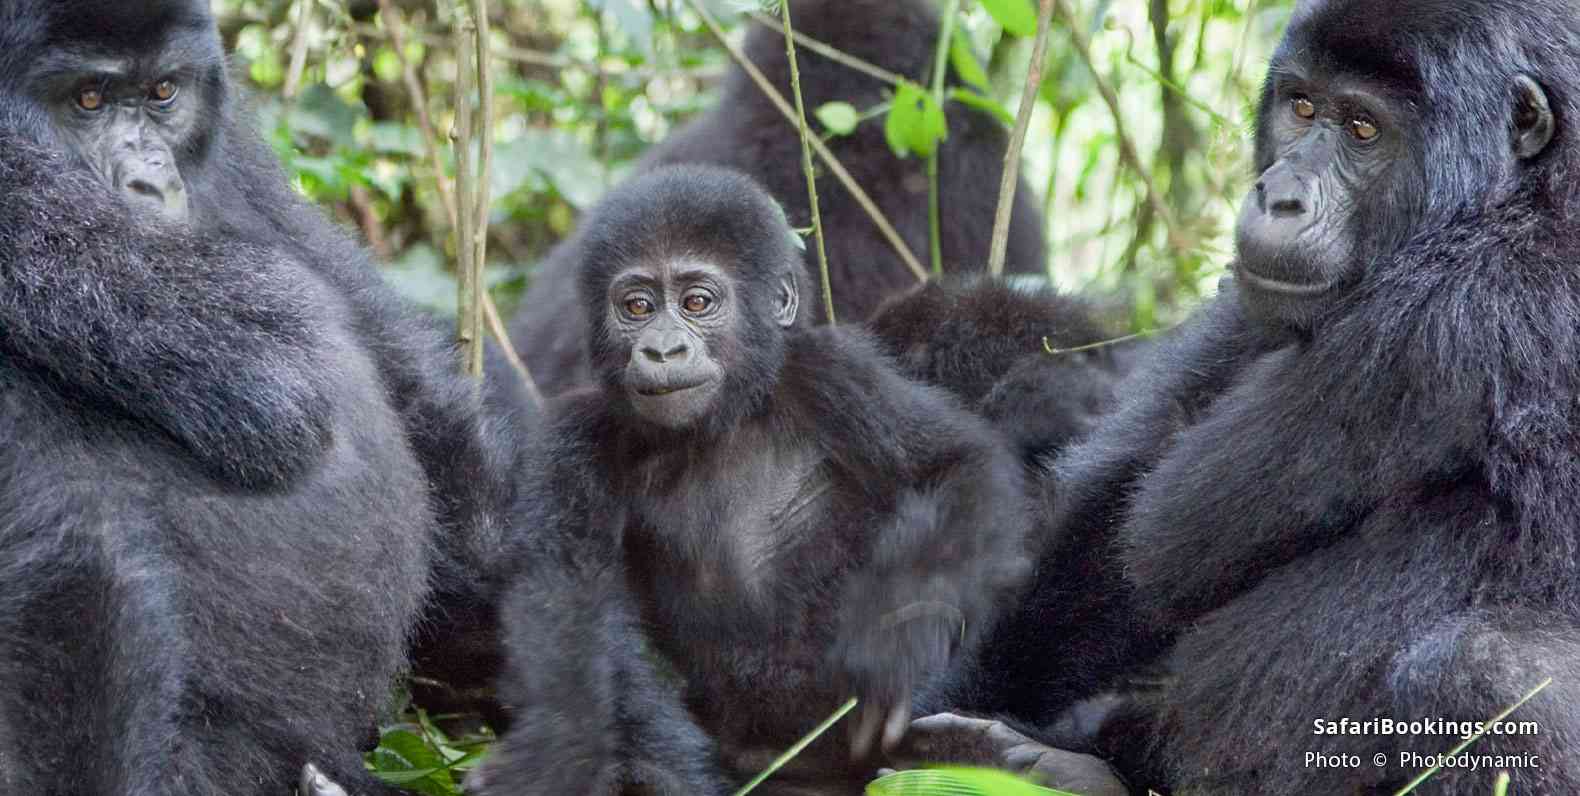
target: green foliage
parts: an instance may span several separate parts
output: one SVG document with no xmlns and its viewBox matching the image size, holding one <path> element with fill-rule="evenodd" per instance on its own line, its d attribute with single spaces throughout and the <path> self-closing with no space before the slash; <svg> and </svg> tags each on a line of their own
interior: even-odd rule
<svg viewBox="0 0 1580 796">
<path fill-rule="evenodd" d="M 925 88 L 913 82 L 905 81 L 898 85 L 892 105 L 887 115 L 884 129 L 886 141 L 893 152 L 901 158 L 913 153 L 925 157 L 930 155 L 947 136 L 947 123 L 943 110 Z"/>
<path fill-rule="evenodd" d="M 1036 35 L 1037 17 L 1036 10 L 1030 0 L 981 0 L 981 5 L 1005 31 L 1015 36 L 1030 37 Z"/>
<path fill-rule="evenodd" d="M 462 784 L 467 773 L 480 761 L 493 737 L 488 732 L 456 739 L 446 734 L 423 711 L 412 711 L 407 722 L 383 728 L 378 746 L 367 755 L 366 764 L 369 770 L 386 783 L 427 796 L 458 796 L 463 793 Z"/>
<path fill-rule="evenodd" d="M 824 104 L 815 111 L 815 115 L 828 133 L 834 136 L 845 136 L 854 131 L 860 120 L 860 116 L 856 109 L 851 104 L 841 101 L 837 101 Z"/>
<path fill-rule="evenodd" d="M 865 790 L 866 796 L 1078 796 L 1043 787 L 1002 771 L 987 769 L 942 767 L 902 771 L 885 776 L 868 784 Z"/>
<path fill-rule="evenodd" d="M 991 91 L 989 76 L 975 54 L 965 31 L 957 27 L 951 36 L 950 57 L 951 65 L 960 78 L 977 90 L 985 93 Z"/>
</svg>

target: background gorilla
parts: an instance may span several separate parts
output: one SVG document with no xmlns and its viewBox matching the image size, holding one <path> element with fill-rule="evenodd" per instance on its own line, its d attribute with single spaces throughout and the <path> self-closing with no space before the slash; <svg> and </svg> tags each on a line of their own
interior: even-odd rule
<svg viewBox="0 0 1580 796">
<path fill-rule="evenodd" d="M 1130 347 L 1118 352 L 1113 345 L 1051 355 L 1046 348 L 1074 348 L 1114 338 L 1097 319 L 1095 309 L 1086 302 L 1048 287 L 1022 288 L 986 279 L 930 282 L 885 303 L 869 322 L 872 331 L 908 376 L 946 388 L 985 416 L 1011 440 L 1027 466 L 1038 472 L 1051 465 L 1053 456 L 1068 444 L 1084 436 L 1113 402 L 1113 385 L 1132 355 Z"/>
<path fill-rule="evenodd" d="M 523 712 L 484 776 L 495 793 L 560 792 L 666 771 L 671 792 L 720 792 L 716 780 L 703 776 L 713 757 L 674 698 L 653 681 L 629 625 L 645 623 L 657 651 L 682 675 L 686 708 L 714 740 L 731 779 L 755 774 L 854 692 L 863 700 L 851 751 L 864 759 L 879 736 L 887 747 L 906 729 L 913 692 L 943 667 L 964 630 L 975 636 L 989 609 L 1023 570 L 1024 510 L 1019 467 L 986 426 L 932 388 L 904 379 L 862 333 L 844 328 L 809 329 L 801 296 L 810 288 L 803 262 L 772 198 L 739 173 L 708 167 L 668 167 L 636 179 L 611 194 L 589 221 L 577 251 L 581 297 L 601 387 L 568 395 L 553 417 L 518 523 L 537 532 L 521 541 L 520 579 L 504 601 L 512 666 L 503 690 Z M 838 782 L 849 788 L 872 773 L 826 736 L 771 781 Z"/>
<path fill-rule="evenodd" d="M 730 71 L 716 106 L 654 147 L 636 168 L 639 173 L 670 163 L 710 163 L 737 169 L 755 178 L 785 209 L 793 226 L 810 228 L 811 218 L 798 137 L 739 67 Z M 980 271 L 986 261 L 1008 135 L 998 121 L 985 113 L 950 102 L 948 136 L 939 153 L 942 259 L 950 272 Z M 793 6 L 795 28 L 843 51 L 913 79 L 928 74 L 938 34 L 936 10 L 929 0 L 802 0 Z M 883 299 L 917 283 L 861 208 L 831 175 L 820 174 L 818 188 L 836 316 L 847 322 L 867 318 Z M 548 395 L 591 380 L 584 322 L 567 317 L 565 298 L 573 294 L 577 270 L 574 241 L 566 241 L 540 265 L 511 328 L 512 337 Z M 881 123 L 867 122 L 849 136 L 831 139 L 830 148 L 887 216 L 913 252 L 926 256 L 929 231 L 925 160 L 896 158 L 885 141 Z M 800 47 L 796 53 L 807 111 L 840 99 L 864 110 L 891 100 L 892 86 Z M 1010 270 L 1041 274 L 1045 261 L 1040 209 L 1024 184 L 1017 193 L 1007 255 Z M 749 58 L 788 97 L 790 74 L 781 29 L 754 25 L 743 44 Z M 809 312 L 822 313 L 822 305 L 808 294 Z M 816 269 L 815 247 L 807 246 L 806 261 Z"/>
<path fill-rule="evenodd" d="M 1538 735 L 1488 734 L 1469 749 L 1474 754 L 1533 753 L 1540 763 L 1489 763 L 1480 771 L 1446 768 L 1430 784 L 1445 793 L 1487 792 L 1496 767 L 1509 769 L 1516 792 L 1565 793 L 1580 790 L 1580 765 L 1570 747 L 1580 731 L 1580 558 L 1580 329 L 1580 185 L 1573 178 L 1580 165 L 1580 13 L 1564 0 L 1395 3 L 1383 14 L 1356 0 L 1305 3 L 1296 13 L 1269 70 L 1256 128 L 1258 181 L 1245 202 L 1238 231 L 1238 278 L 1122 390 L 1128 400 L 1064 461 L 1056 528 L 1128 575 L 1106 626 L 1135 659 L 1165 640 L 1170 678 L 1158 692 L 1129 702 L 1105 728 L 1101 741 L 1142 784 L 1187 794 L 1391 792 L 1420 771 L 1459 742 L 1460 734 L 1336 735 L 1314 732 L 1315 719 L 1487 721 L 1549 675 L 1555 684 L 1513 716 L 1539 724 Z M 1074 644 L 1046 663 L 1053 697 L 1035 706 L 1048 712 L 1093 688 L 1113 659 Z M 1360 755 L 1359 768 L 1310 766 L 1304 753 Z"/>
<path fill-rule="evenodd" d="M 308 758 L 364 793 L 382 790 L 364 771 L 359 756 L 402 663 L 429 579 L 438 578 L 444 594 L 468 597 L 459 579 L 497 530 L 493 511 L 507 495 L 470 386 L 454 375 L 453 358 L 426 321 L 400 311 L 357 246 L 290 191 L 272 156 L 238 111 L 206 2 L 0 2 L 0 426 L 8 443 L 0 474 L 0 677 L 14 686 L 0 694 L 0 783 L 21 793 L 282 793 Z"/>
</svg>

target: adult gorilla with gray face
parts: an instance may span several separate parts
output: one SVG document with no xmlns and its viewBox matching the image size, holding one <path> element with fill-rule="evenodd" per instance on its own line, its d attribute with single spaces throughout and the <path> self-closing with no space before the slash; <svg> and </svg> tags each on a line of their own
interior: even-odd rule
<svg viewBox="0 0 1580 796">
<path fill-rule="evenodd" d="M 1388 4 L 1336 0 L 1301 3 L 1271 64 L 1258 115 L 1257 180 L 1239 221 L 1236 279 L 1120 391 L 1129 399 L 1059 465 L 1057 529 L 1111 564 L 1112 583 L 1080 585 L 1111 600 L 1108 629 L 1090 650 L 1074 645 L 1046 664 L 1041 721 L 1083 696 L 1122 684 L 1123 661 L 1145 662 L 1160 648 L 1169 676 L 1158 690 L 1127 700 L 1105 725 L 1098 742 L 1138 784 L 1178 794 L 1391 793 L 1549 676 L 1554 683 L 1510 718 L 1536 722 L 1537 734 L 1489 733 L 1469 748 L 1483 767 L 1449 766 L 1426 783 L 1434 792 L 1486 793 L 1498 768 L 1507 768 L 1519 793 L 1580 793 L 1580 711 L 1580 354 L 1580 6 L 1571 0 L 1413 0 Z M 1336 723 L 1378 718 L 1405 722 L 1403 730 L 1350 734 Z M 1083 610 L 1078 592 L 1062 610 Z"/>
<path fill-rule="evenodd" d="M 455 374 L 454 358 L 426 321 L 401 309 L 354 242 L 291 192 L 272 155 L 237 107 L 207 1 L 0 0 L 0 439 L 0 682 L 0 790 L 22 793 L 281 794 L 307 772 L 304 794 L 335 793 L 309 761 L 363 794 L 383 791 L 359 759 L 404 662 L 431 578 L 445 595 L 466 595 L 459 576 L 493 524 L 491 509 L 505 492 L 470 389 Z"/>
</svg>

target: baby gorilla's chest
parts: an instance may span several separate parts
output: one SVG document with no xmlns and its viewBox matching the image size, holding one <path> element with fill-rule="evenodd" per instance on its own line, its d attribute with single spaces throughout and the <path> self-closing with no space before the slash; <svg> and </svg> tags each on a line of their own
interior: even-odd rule
<svg viewBox="0 0 1580 796">
<path fill-rule="evenodd" d="M 824 456 L 807 446 L 740 445 L 713 455 L 676 457 L 647 464 L 645 485 L 634 502 L 636 513 L 626 539 L 636 550 L 645 550 L 655 583 L 666 591 L 686 593 L 703 602 L 723 593 L 755 601 L 770 597 L 787 570 L 800 569 L 789 559 L 814 542 L 830 523 L 833 507 L 834 477 Z"/>
</svg>

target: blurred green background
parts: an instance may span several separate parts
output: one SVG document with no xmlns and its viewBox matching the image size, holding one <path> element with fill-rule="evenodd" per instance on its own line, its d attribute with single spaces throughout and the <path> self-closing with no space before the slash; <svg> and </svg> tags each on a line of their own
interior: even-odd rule
<svg viewBox="0 0 1580 796">
<path fill-rule="evenodd" d="M 1066 290 L 1093 291 L 1121 300 L 1137 330 L 1169 325 L 1213 289 L 1230 256 L 1235 208 L 1249 178 L 1250 114 L 1270 49 L 1288 16 L 1291 0 L 1072 0 L 1071 6 L 1091 37 L 1090 65 L 1057 22 L 1049 41 L 1046 77 L 1024 151 L 1024 176 L 1045 205 L 1050 276 Z M 441 312 L 454 313 L 453 247 L 405 66 L 410 66 L 448 169 L 456 71 L 452 0 L 214 0 L 222 29 L 281 156 L 302 191 L 360 232 L 388 265 L 387 276 L 403 293 Z M 491 0 L 496 112 L 487 285 L 507 316 L 531 275 L 533 265 L 649 146 L 712 102 L 730 58 L 682 0 Z M 966 0 L 959 23 L 990 79 L 990 95 L 1013 114 L 1025 81 L 1032 41 L 1006 34 L 982 3 Z M 1098 79 L 1116 90 L 1124 131 L 1141 157 L 1139 170 L 1123 162 L 1114 115 L 1099 95 Z M 709 6 L 741 36 L 753 0 L 709 0 Z M 1173 230 L 1149 207 L 1149 183 L 1171 210 Z M 391 42 L 391 31 L 402 33 L 404 62 Z M 395 9 L 396 23 L 380 14 L 381 4 Z"/>
</svg>

